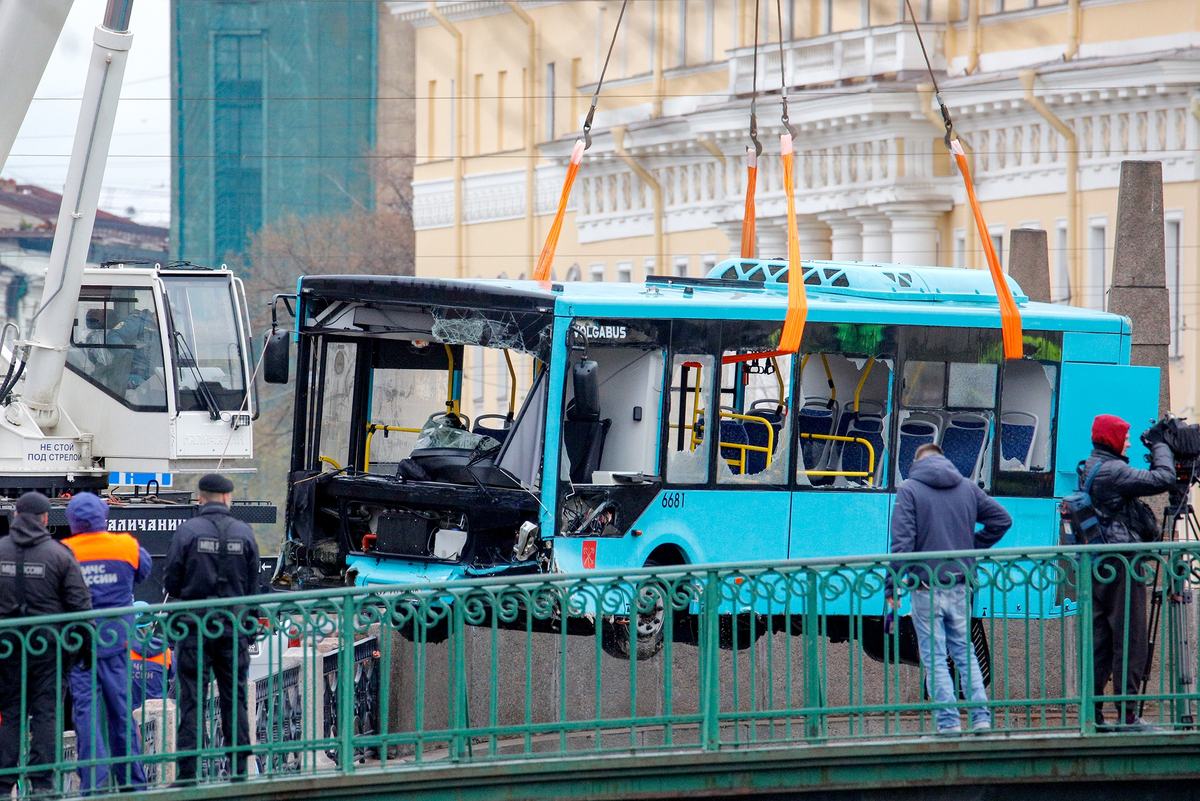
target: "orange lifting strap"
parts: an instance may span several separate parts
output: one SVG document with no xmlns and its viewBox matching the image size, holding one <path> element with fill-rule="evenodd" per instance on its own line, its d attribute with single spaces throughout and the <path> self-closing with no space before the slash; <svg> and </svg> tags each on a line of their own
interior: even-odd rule
<svg viewBox="0 0 1200 801">
<path fill-rule="evenodd" d="M 533 279 L 539 281 L 549 280 L 551 270 L 571 190 L 580 166 L 585 149 L 585 140 L 579 139 L 575 144 L 555 217 L 540 255 L 534 272 Z"/>
<path fill-rule="evenodd" d="M 807 302 L 805 286 L 803 280 L 794 197 L 794 166 L 793 137 L 787 133 L 781 135 L 781 150 L 784 169 L 784 185 L 787 202 L 788 254 L 788 305 L 779 348 L 784 353 L 797 353 L 800 347 L 807 314 Z"/>
<path fill-rule="evenodd" d="M 533 279 L 537 281 L 545 281 L 549 280 L 555 254 L 571 191 L 585 151 L 591 144 L 591 130 L 601 89 L 617 37 L 629 0 L 623 0 L 610 44 L 582 130 L 583 135 L 575 144 L 555 217 L 534 270 Z"/>
<path fill-rule="evenodd" d="M 747 158 L 748 172 L 742 235 L 741 242 L 741 258 L 755 258 L 756 231 L 756 211 L 755 202 L 757 167 L 757 155 L 754 147 L 747 147 Z"/>
<path fill-rule="evenodd" d="M 964 180 L 965 185 L 998 299 L 1001 317 L 1004 352 L 1006 359 L 1021 359 L 1023 355 L 1023 341 L 1021 316 L 994 249 L 985 219 L 976 197 L 964 152 L 959 141 L 956 137 L 949 144 Z"/>
</svg>

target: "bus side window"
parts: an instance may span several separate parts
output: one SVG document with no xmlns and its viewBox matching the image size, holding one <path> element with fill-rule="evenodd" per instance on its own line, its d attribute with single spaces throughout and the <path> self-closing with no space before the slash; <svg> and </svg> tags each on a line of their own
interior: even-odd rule
<svg viewBox="0 0 1200 801">
<path fill-rule="evenodd" d="M 350 443 L 352 431 L 352 416 L 358 344 L 349 342 L 327 341 L 324 349 L 323 388 L 320 418 L 320 445 L 318 454 L 321 464 L 316 467 L 322 470 L 339 469 L 350 466 Z"/>
<path fill-rule="evenodd" d="M 883 489 L 886 485 L 886 445 L 890 414 L 891 360 L 834 353 L 812 352 L 800 357 L 800 386 L 795 399 L 795 419 L 799 437 L 797 479 L 801 486 L 841 489 Z"/>
<path fill-rule="evenodd" d="M 1050 333 L 1039 335 L 1026 333 L 1027 354 L 1036 345 L 1034 358 L 1006 362 L 1003 369 L 1000 403 L 997 471 L 994 490 L 997 495 L 1015 495 L 1037 497 L 1053 496 L 1053 458 L 1055 441 L 1056 395 L 1060 371 L 1061 335 Z"/>
<path fill-rule="evenodd" d="M 789 355 L 754 357 L 755 351 L 748 353 L 727 349 L 722 358 L 719 418 L 719 446 L 717 482 L 721 484 L 786 484 L 788 480 L 788 462 L 792 423 L 790 396 L 793 357 Z"/>
<path fill-rule="evenodd" d="M 708 435 L 708 429 L 715 416 L 711 407 L 713 381 L 715 373 L 713 355 L 707 354 L 677 353 L 673 355 L 670 385 L 670 413 L 665 444 L 667 453 L 666 480 L 673 484 L 703 484 L 708 482 L 709 450 L 712 437 Z"/>
<path fill-rule="evenodd" d="M 991 479 L 990 458 L 994 436 L 998 365 L 992 362 L 942 361 L 909 360 L 904 365 L 901 392 L 902 408 L 896 450 L 898 480 L 907 479 L 917 450 L 923 444 L 936 443 L 965 478 L 988 485 Z"/>
</svg>

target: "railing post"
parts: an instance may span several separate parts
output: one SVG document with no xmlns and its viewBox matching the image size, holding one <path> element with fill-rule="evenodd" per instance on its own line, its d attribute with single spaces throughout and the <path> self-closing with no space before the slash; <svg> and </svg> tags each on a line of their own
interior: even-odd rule
<svg viewBox="0 0 1200 801">
<path fill-rule="evenodd" d="M 714 571 L 707 571 L 701 598 L 700 619 L 701 630 L 700 647 L 701 685 L 700 707 L 703 721 L 702 745 L 705 751 L 718 751 L 720 737 L 719 724 L 720 692 L 718 675 L 719 669 L 719 617 L 720 591 L 718 574 Z"/>
<path fill-rule="evenodd" d="M 804 700 L 805 708 L 810 710 L 806 715 L 806 739 L 811 740 L 820 739 L 822 735 L 822 715 L 814 709 L 822 705 L 822 689 L 820 655 L 820 625 L 818 584 L 819 576 L 817 570 L 809 569 L 806 573 L 807 582 L 804 632 L 805 652 L 805 683 Z"/>
<path fill-rule="evenodd" d="M 1078 588 L 1077 627 L 1079 634 L 1079 678 L 1078 682 L 1080 703 L 1079 716 L 1080 729 L 1083 735 L 1095 734 L 1093 630 L 1092 622 L 1093 608 L 1093 557 L 1090 552 L 1081 553 L 1077 573 Z"/>
<path fill-rule="evenodd" d="M 466 751 L 465 733 L 469 726 L 469 722 L 466 705 L 467 699 L 464 623 L 464 607 L 466 599 L 462 597 L 454 597 L 451 602 L 450 653 L 450 677 L 451 731 L 450 756 L 452 761 L 460 761 Z"/>
<path fill-rule="evenodd" d="M 353 732 L 354 728 L 354 684 L 355 596 L 348 593 L 343 597 L 340 626 L 340 644 L 338 656 L 338 686 L 337 690 L 338 704 L 337 716 L 340 759 L 340 770 L 351 774 L 354 770 Z"/>
</svg>

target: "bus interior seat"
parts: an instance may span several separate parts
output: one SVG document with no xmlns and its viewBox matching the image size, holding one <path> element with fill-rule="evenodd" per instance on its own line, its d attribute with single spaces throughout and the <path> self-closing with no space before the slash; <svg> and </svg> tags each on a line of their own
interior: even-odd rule
<svg viewBox="0 0 1200 801">
<path fill-rule="evenodd" d="M 1030 412 L 1010 411 L 1001 414 L 1001 449 L 1002 469 L 1012 469 L 1029 470 L 1035 440 L 1040 420 Z M 1014 462 L 1019 463 L 1019 467 L 1013 466 Z"/>
<path fill-rule="evenodd" d="M 749 445 L 762 448 L 766 448 L 770 445 L 773 451 L 778 448 L 778 430 L 774 432 L 775 436 L 771 436 L 769 427 L 774 428 L 772 424 L 765 425 L 761 422 L 754 420 L 745 420 L 743 424 Z M 763 472 L 768 466 L 768 455 L 766 451 L 748 450 L 746 458 L 746 474 L 751 475 Z"/>
<path fill-rule="evenodd" d="M 983 456 L 988 441 L 989 419 L 975 414 L 955 414 L 950 419 L 942 435 L 941 445 L 945 455 L 955 466 L 962 475 L 972 481 L 978 481 Z"/>
<path fill-rule="evenodd" d="M 728 463 L 730 471 L 735 475 L 741 474 L 741 464 L 742 449 L 735 446 L 750 444 L 750 440 L 742 421 L 734 419 L 721 419 L 720 424 L 720 456 Z M 747 450 L 747 473 L 752 472 L 748 469 L 750 465 L 749 456 L 750 452 Z"/>
<path fill-rule="evenodd" d="M 832 434 L 836 429 L 839 415 L 836 401 L 825 399 L 807 399 L 799 411 L 797 418 L 798 433 L 824 437 Z M 828 450 L 829 440 L 809 437 L 801 437 L 801 446 L 804 466 L 808 469 L 820 469 Z"/>
<path fill-rule="evenodd" d="M 883 435 L 884 425 L 883 416 L 869 416 L 860 412 L 846 428 L 846 436 L 855 437 L 867 440 L 874 451 L 874 468 L 873 483 L 878 486 L 884 460 L 885 443 Z M 867 472 L 871 466 L 869 451 L 859 442 L 846 442 L 841 452 L 839 470 L 845 472 Z M 858 477 L 848 477 L 849 481 L 865 483 Z"/>
<path fill-rule="evenodd" d="M 910 417 L 900 427 L 897 458 L 898 462 L 898 470 L 901 480 L 907 479 L 916 451 L 921 445 L 937 442 L 939 431 L 938 427 L 932 423 Z"/>
<path fill-rule="evenodd" d="M 868 399 L 859 399 L 857 411 L 848 403 L 846 408 L 840 416 L 836 434 L 840 436 L 847 436 L 851 425 L 860 419 L 873 420 L 882 418 L 886 409 L 882 402 Z M 844 449 L 849 443 L 835 440 L 832 444 L 833 452 L 829 461 L 830 464 L 837 464 Z"/>
<path fill-rule="evenodd" d="M 571 484 L 592 484 L 592 474 L 600 468 L 600 459 L 604 454 L 604 441 L 612 424 L 612 420 L 601 420 L 598 409 L 592 414 L 584 414 L 576 409 L 574 398 L 566 410 L 566 418 L 563 422 L 563 444 L 566 448 L 566 457 L 571 461 Z"/>
<path fill-rule="evenodd" d="M 472 433 L 483 435 L 491 437 L 501 443 L 504 443 L 508 435 L 513 422 L 508 415 L 502 414 L 484 414 L 476 417 L 475 423 L 472 428 Z M 501 427 L 485 426 L 480 423 L 484 420 L 497 420 L 501 421 Z"/>
</svg>

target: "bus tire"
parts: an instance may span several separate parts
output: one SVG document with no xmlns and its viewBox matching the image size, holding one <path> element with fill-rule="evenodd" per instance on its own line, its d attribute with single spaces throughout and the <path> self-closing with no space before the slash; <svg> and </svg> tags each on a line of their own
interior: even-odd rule
<svg viewBox="0 0 1200 801">
<path fill-rule="evenodd" d="M 619 617 L 610 615 L 604 616 L 602 622 L 602 648 L 611 656 L 626 660 L 630 659 L 635 650 L 631 643 L 630 621 L 636 617 L 636 660 L 641 661 L 651 659 L 663 649 L 667 602 L 667 586 L 657 582 L 642 585 L 644 591 L 654 593 L 654 612 Z M 644 567 L 657 567 L 661 564 L 651 557 L 645 563 Z"/>
</svg>

